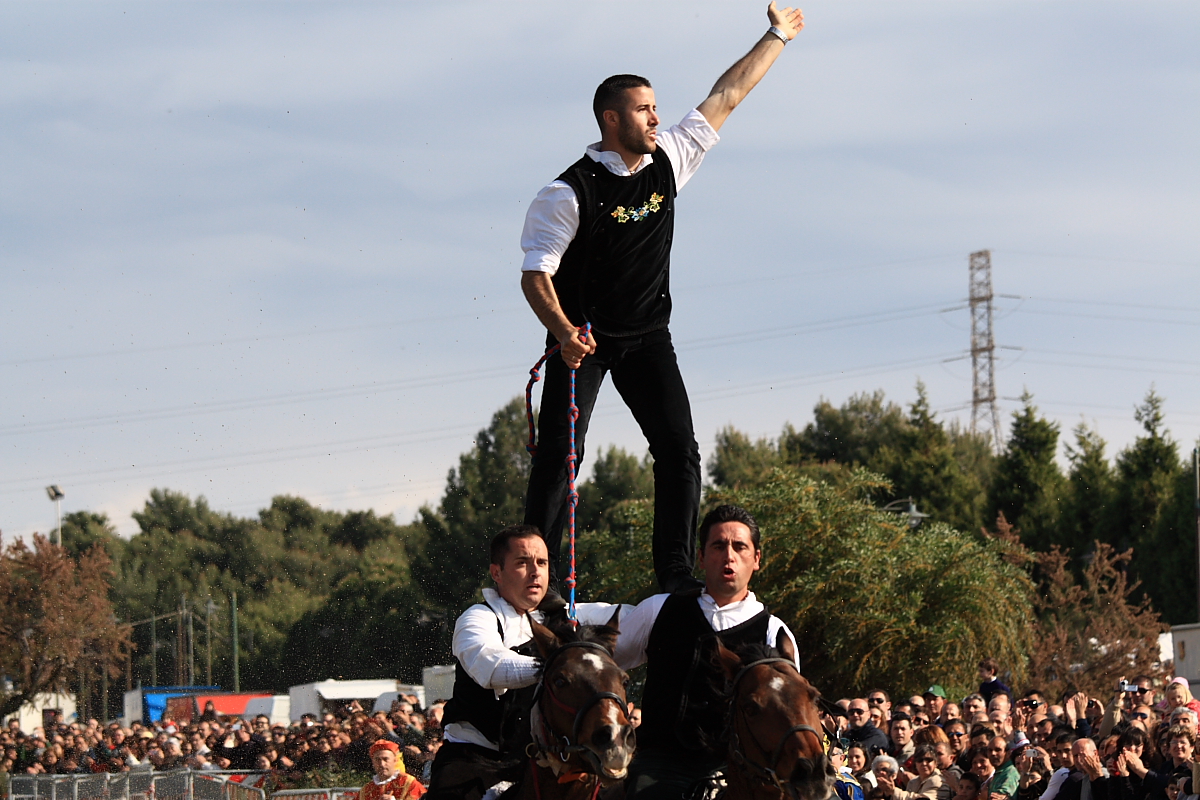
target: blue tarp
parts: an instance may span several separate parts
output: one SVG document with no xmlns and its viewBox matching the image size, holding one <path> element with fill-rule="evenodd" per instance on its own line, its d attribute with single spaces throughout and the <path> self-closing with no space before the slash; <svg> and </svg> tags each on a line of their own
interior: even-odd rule
<svg viewBox="0 0 1200 800">
<path fill-rule="evenodd" d="M 168 698 L 197 694 L 217 692 L 221 691 L 220 686 L 169 686 L 167 687 L 142 687 L 143 722 L 156 722 L 161 721 L 166 710 Z"/>
</svg>

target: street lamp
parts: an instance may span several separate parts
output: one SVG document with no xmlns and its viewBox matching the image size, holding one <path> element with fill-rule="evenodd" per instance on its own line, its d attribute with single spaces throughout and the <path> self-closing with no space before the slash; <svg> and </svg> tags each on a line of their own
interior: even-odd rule
<svg viewBox="0 0 1200 800">
<path fill-rule="evenodd" d="M 881 510 L 904 514 L 908 517 L 908 524 L 911 529 L 916 529 L 924 519 L 931 515 L 919 512 L 912 497 L 907 498 L 894 501 L 884 506 Z"/>
<path fill-rule="evenodd" d="M 58 522 L 57 535 L 58 542 L 55 542 L 55 536 L 53 532 L 50 538 L 51 544 L 57 544 L 61 546 L 62 542 L 62 526 L 61 501 L 66 496 L 58 485 L 52 485 L 45 488 L 50 499 L 56 502 Z"/>
</svg>

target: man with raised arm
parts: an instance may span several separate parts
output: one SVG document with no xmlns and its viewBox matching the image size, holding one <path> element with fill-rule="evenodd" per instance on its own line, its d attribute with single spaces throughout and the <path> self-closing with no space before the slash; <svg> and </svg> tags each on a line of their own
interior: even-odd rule
<svg viewBox="0 0 1200 800">
<path fill-rule="evenodd" d="M 525 524 L 506 527 L 491 540 L 489 571 L 496 587 L 483 589 L 483 603 L 471 606 L 456 620 L 452 648 L 457 663 L 453 695 L 443 710 L 443 742 L 431 766 L 430 792 L 426 800 L 477 800 L 494 784 L 519 778 L 525 746 L 531 740 L 529 718 L 535 686 L 541 671 L 529 619 L 545 623 L 544 611 L 551 614 L 562 611 L 562 599 L 546 599 L 549 575 L 547 547 L 537 528 Z M 601 603 L 587 603 L 576 606 L 580 624 L 604 624 L 614 615 L 616 607 Z"/>
<path fill-rule="evenodd" d="M 803 27 L 803 14 L 797 9 L 778 10 L 773 0 L 767 10 L 770 27 L 750 51 L 720 77 L 705 100 L 676 125 L 660 132 L 654 92 L 648 80 L 634 75 L 611 76 L 598 87 L 592 104 L 602 140 L 588 147 L 584 156 L 538 193 L 528 211 L 522 235 L 522 291 L 548 332 L 547 345 L 561 344 L 561 355 L 548 360 L 539 423 L 539 444 L 528 487 L 524 521 L 544 531 L 554 580 L 566 516 L 569 388 L 569 369 L 576 368 L 576 450 L 582 464 L 584 438 L 600 386 L 607 372 L 641 428 L 654 458 L 655 508 L 653 563 L 658 584 L 665 592 L 693 586 L 694 539 L 701 489 L 701 467 L 688 398 L 668 328 L 670 316 L 669 270 L 676 194 L 697 170 L 706 153 L 719 139 L 717 131 Z M 584 340 L 579 329 L 590 323 L 592 333 Z"/>
<path fill-rule="evenodd" d="M 723 682 L 712 657 L 718 640 L 729 649 L 748 644 L 770 644 L 798 662 L 794 637 L 783 622 L 772 615 L 748 588 L 750 579 L 761 565 L 760 533 L 755 519 L 741 507 L 723 504 L 706 515 L 699 529 L 700 555 L 705 577 L 703 590 L 653 595 L 623 617 L 615 661 L 625 670 L 649 663 L 643 695 L 643 722 L 637 730 L 637 749 L 625 787 L 632 800 L 676 800 L 694 783 L 723 764 L 725 755 L 719 738 L 725 723 L 726 702 L 721 694 Z"/>
</svg>

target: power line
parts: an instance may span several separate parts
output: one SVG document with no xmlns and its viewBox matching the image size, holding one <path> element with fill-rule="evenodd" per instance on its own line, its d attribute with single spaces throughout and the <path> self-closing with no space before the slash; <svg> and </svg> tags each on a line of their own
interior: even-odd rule
<svg viewBox="0 0 1200 800">
<path fill-rule="evenodd" d="M 520 374 L 529 366 L 524 363 L 514 363 L 488 369 L 470 369 L 415 378 L 411 377 L 365 385 L 355 384 L 247 398 L 133 411 L 56 421 L 37 422 L 0 426 L 0 436 L 46 433 L 82 428 L 129 424 L 214 413 L 224 413 L 307 402 L 441 386 L 453 383 L 472 382 Z M 813 333 L 911 318 L 958 309 L 964 306 L 946 307 L 946 303 L 940 302 L 781 327 L 714 336 L 680 340 L 679 346 L 693 351 L 752 341 Z"/>
<path fill-rule="evenodd" d="M 0 486 L 19 487 L 0 489 L 0 495 L 19 493 L 53 478 L 71 481 L 73 485 L 84 486 L 127 481 L 145 477 L 161 478 L 167 476 L 315 459 L 374 449 L 381 450 L 421 443 L 459 438 L 479 430 L 477 425 L 425 429 L 382 436 L 374 436 L 273 448 L 219 456 L 206 456 L 113 469 L 80 471 L 76 473 L 0 480 Z M 742 396 L 837 379 L 856 378 L 938 363 L 946 354 L 914 358 L 825 373 L 787 376 L 773 380 L 699 392 L 692 396 L 695 403 L 735 396 Z M 619 407 L 593 415 L 593 419 L 606 417 L 623 412 Z"/>
</svg>

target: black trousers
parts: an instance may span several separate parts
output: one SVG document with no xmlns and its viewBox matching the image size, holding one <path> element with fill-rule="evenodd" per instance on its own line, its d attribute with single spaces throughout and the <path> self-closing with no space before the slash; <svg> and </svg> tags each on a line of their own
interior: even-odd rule
<svg viewBox="0 0 1200 800">
<path fill-rule="evenodd" d="M 473 744 L 453 742 L 444 742 L 438 751 L 431 766 L 431 777 L 429 791 L 425 796 L 426 800 L 479 800 L 488 789 L 502 781 L 518 781 L 526 767 L 523 759 L 505 759 L 499 753 Z"/>
<path fill-rule="evenodd" d="M 653 564 L 658 584 L 668 591 L 692 574 L 695 558 L 695 541 L 701 490 L 701 466 L 688 398 L 668 329 L 633 337 L 611 337 L 596 335 L 597 352 L 585 358 L 576 372 L 576 404 L 580 412 L 576 427 L 577 464 L 582 464 L 586 434 L 599 389 L 607 374 L 643 431 L 654 461 L 655 499 L 654 505 Z M 547 360 L 538 430 L 538 449 L 531 472 L 525 508 L 525 523 L 539 527 L 548 545 L 552 574 L 557 578 L 557 568 L 567 514 L 568 477 L 566 461 L 569 441 L 569 370 L 558 354 Z"/>
</svg>

